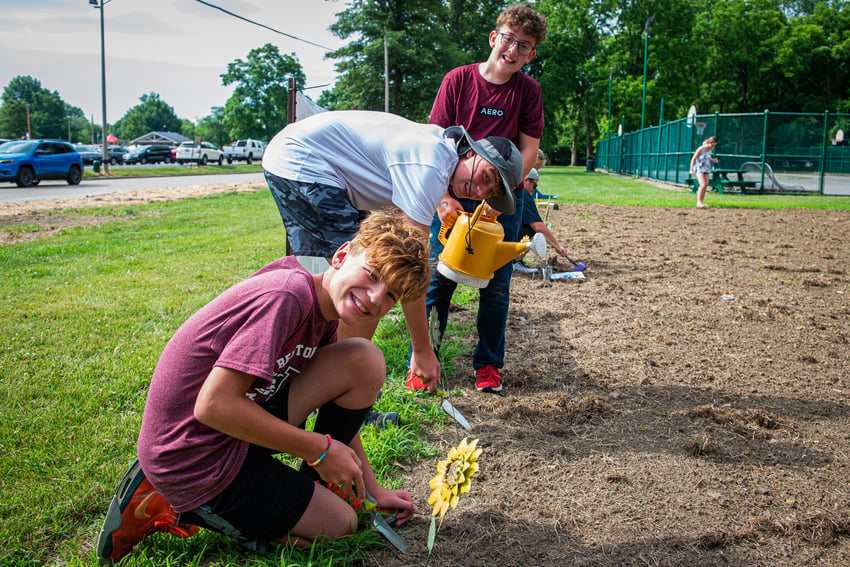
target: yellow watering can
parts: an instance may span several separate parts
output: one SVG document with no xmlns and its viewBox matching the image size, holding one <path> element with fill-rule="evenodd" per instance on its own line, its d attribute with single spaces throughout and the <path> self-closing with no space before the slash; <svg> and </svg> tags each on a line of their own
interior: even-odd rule
<svg viewBox="0 0 850 567">
<path fill-rule="evenodd" d="M 538 232 L 530 241 L 526 238 L 519 242 L 504 242 L 504 229 L 498 221 L 482 215 L 486 203 L 482 202 L 473 213 L 461 212 L 453 226 L 441 225 L 438 237 L 445 247 L 440 255 L 437 270 L 443 276 L 455 282 L 478 288 L 484 288 L 494 276 L 495 270 L 530 249 L 540 258 L 546 258 L 546 243 L 544 235 Z M 452 233 L 446 236 L 450 228 Z"/>
</svg>

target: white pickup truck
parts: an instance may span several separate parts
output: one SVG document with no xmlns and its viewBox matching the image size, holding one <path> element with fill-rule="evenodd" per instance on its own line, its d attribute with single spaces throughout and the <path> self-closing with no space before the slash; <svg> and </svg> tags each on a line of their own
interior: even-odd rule
<svg viewBox="0 0 850 567">
<path fill-rule="evenodd" d="M 253 160 L 262 159 L 265 149 L 265 143 L 259 140 L 247 139 L 241 139 L 228 146 L 223 146 L 224 157 L 230 165 L 234 161 L 245 161 L 248 165 L 252 164 Z"/>
</svg>

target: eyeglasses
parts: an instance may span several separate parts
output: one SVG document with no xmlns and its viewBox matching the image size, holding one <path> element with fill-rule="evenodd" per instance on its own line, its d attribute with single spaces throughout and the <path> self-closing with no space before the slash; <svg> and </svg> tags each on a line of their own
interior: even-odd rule
<svg viewBox="0 0 850 567">
<path fill-rule="evenodd" d="M 528 56 L 533 52 L 535 48 L 532 44 L 525 42 L 521 42 L 514 36 L 505 32 L 497 31 L 501 44 L 504 48 L 509 49 L 515 45 L 518 53 L 523 56 Z"/>
</svg>

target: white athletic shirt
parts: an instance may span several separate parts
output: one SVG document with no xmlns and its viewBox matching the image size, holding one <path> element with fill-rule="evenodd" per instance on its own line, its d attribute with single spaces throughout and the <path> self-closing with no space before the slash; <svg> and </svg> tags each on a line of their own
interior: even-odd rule
<svg viewBox="0 0 850 567">
<path fill-rule="evenodd" d="M 313 115 L 289 125 L 276 135 L 266 149 L 262 163 L 264 169 L 273 175 L 300 182 L 316 182 L 345 189 L 353 207 L 370 212 L 393 204 L 418 223 L 429 226 L 458 162 L 456 142 L 443 136 L 444 129 L 438 126 L 413 122 L 394 114 L 371 111 L 331 111 Z"/>
</svg>

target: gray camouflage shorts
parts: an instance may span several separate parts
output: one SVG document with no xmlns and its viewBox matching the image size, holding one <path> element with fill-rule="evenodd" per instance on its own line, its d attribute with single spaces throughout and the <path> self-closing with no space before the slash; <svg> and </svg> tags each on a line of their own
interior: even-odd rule
<svg viewBox="0 0 850 567">
<path fill-rule="evenodd" d="M 276 204 L 286 230 L 286 235 L 293 255 L 330 258 L 342 244 L 354 237 L 362 220 L 368 216 L 368 212 L 355 209 L 348 199 L 346 192 L 343 188 L 317 183 L 300 182 L 279 177 L 264 170 L 264 174 Z"/>
</svg>

